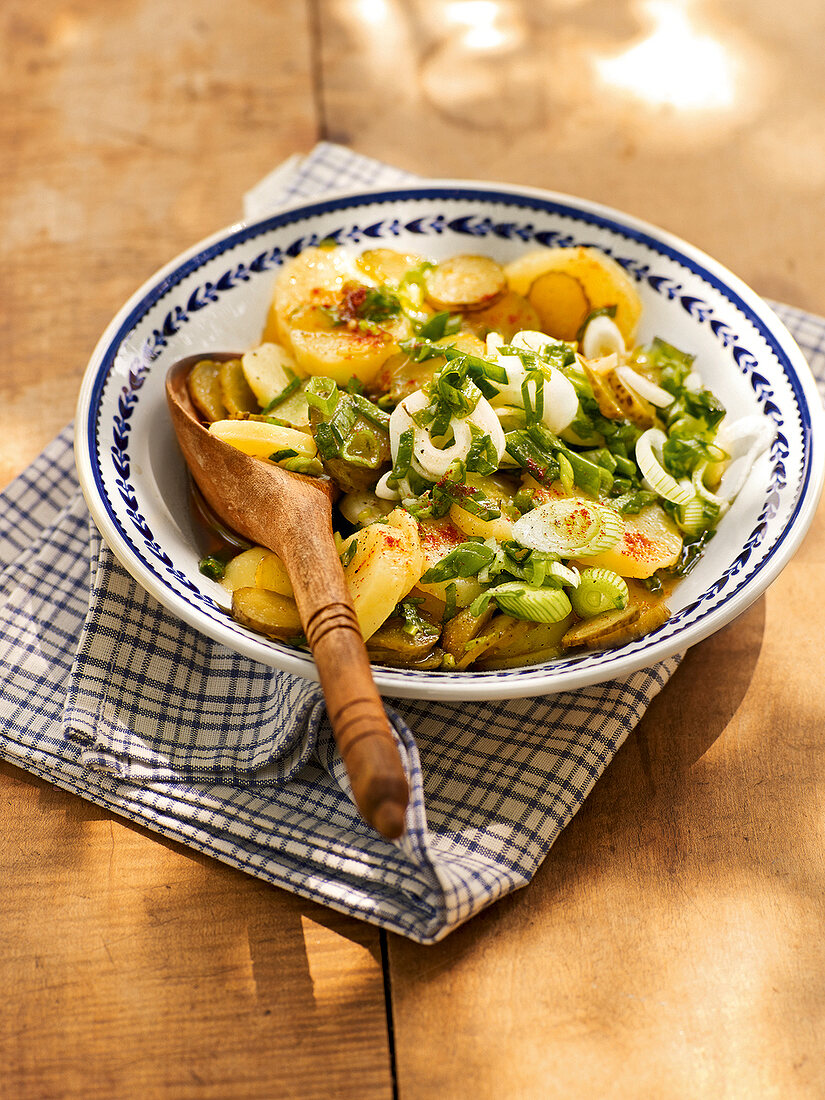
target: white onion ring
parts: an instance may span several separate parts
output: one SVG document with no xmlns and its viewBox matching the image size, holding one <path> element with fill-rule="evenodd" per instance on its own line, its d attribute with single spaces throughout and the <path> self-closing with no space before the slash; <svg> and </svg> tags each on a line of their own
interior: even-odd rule
<svg viewBox="0 0 825 1100">
<path fill-rule="evenodd" d="M 625 353 L 625 343 L 621 331 L 612 319 L 605 315 L 599 315 L 588 322 L 581 341 L 582 353 L 588 360 L 602 358 L 614 352 L 620 357 Z"/>
<path fill-rule="evenodd" d="M 408 429 L 413 429 L 413 452 L 412 467 L 421 476 L 430 481 L 438 480 L 445 475 L 453 462 L 465 459 L 472 445 L 471 424 L 489 436 L 494 444 L 498 464 L 504 455 L 506 444 L 503 430 L 494 410 L 483 396 L 479 398 L 476 408 L 465 418 L 451 418 L 450 424 L 455 440 L 449 447 L 441 449 L 435 446 L 427 429 L 419 427 L 412 416 L 428 406 L 429 398 L 422 390 L 418 390 L 403 400 L 391 414 L 389 424 L 390 443 L 393 463 L 397 460 L 400 437 Z M 382 496 L 390 490 L 386 483 L 386 474 L 376 486 L 376 494 Z"/>
<path fill-rule="evenodd" d="M 619 365 L 616 369 L 617 375 L 624 385 L 640 397 L 657 407 L 664 408 L 673 403 L 675 399 L 670 393 L 626 365 Z"/>
<path fill-rule="evenodd" d="M 726 421 L 721 425 L 714 442 L 730 455 L 730 460 L 723 474 L 716 493 L 723 501 L 732 502 L 742 488 L 753 466 L 759 457 L 767 450 L 774 438 L 774 431 L 766 420 L 758 416 L 749 416 L 730 423 Z"/>
<path fill-rule="evenodd" d="M 578 398 L 574 387 L 562 372 L 543 363 L 542 370 L 549 374 L 544 383 L 544 409 L 542 421 L 554 434 L 558 434 L 572 422 L 578 411 Z M 527 372 L 521 359 L 513 355 L 502 355 L 496 352 L 497 362 L 507 371 L 507 383 L 493 382 L 499 392 L 492 400 L 497 408 L 504 406 L 523 408 L 522 386 L 527 376 Z M 539 331 L 523 330 L 516 334 L 510 346 L 538 354 L 543 347 L 559 342 Z"/>
</svg>

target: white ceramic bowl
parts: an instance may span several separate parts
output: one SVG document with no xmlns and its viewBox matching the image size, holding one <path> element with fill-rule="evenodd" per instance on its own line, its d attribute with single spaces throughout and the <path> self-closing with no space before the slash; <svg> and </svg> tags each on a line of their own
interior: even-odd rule
<svg viewBox="0 0 825 1100">
<path fill-rule="evenodd" d="M 439 259 L 460 252 L 485 252 L 503 263 L 536 246 L 595 245 L 612 255 L 636 281 L 644 306 L 640 341 L 659 336 L 696 355 L 702 378 L 732 412 L 765 416 L 776 430 L 773 445 L 756 467 L 697 567 L 681 582 L 670 602 L 673 617 L 657 631 L 613 651 L 581 653 L 544 665 L 506 671 L 445 673 L 374 667 L 378 690 L 389 696 L 464 699 L 539 695 L 625 675 L 686 649 L 733 620 L 762 594 L 793 555 L 813 516 L 823 482 L 823 411 L 811 374 L 796 344 L 773 312 L 745 284 L 699 250 L 651 226 L 597 204 L 535 190 L 460 181 L 360 193 L 301 205 L 254 224 L 237 224 L 195 246 L 153 276 L 118 313 L 95 348 L 82 385 L 76 419 L 76 455 L 81 484 L 95 522 L 112 551 L 137 581 L 177 616 L 214 639 L 255 660 L 313 679 L 318 678 L 310 656 L 250 632 L 225 615 L 226 592 L 198 572 L 198 554 L 188 511 L 187 477 L 166 410 L 163 382 L 169 365 L 184 355 L 245 348 L 259 339 L 275 276 L 282 263 L 325 237 L 359 250 L 383 245 Z"/>
</svg>

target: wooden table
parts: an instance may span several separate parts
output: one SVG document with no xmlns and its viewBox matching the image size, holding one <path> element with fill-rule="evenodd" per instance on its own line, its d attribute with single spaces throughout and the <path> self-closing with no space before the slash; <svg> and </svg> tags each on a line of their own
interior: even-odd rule
<svg viewBox="0 0 825 1100">
<path fill-rule="evenodd" d="M 9 766 L 0 766 L 0 1097 L 31 1098 L 455 1097 L 784 1098 L 825 1096 L 825 829 L 823 512 L 803 546 L 776 584 L 744 617 L 691 652 L 525 890 L 501 902 L 435 947 L 421 947 L 310 904 L 144 831 Z M 789 8 L 764 0 L 621 2 L 377 0 L 177 0 L 6 1 L 0 13 L 3 35 L 0 190 L 4 348 L 0 373 L 0 484 L 25 467 L 71 416 L 82 371 L 99 333 L 130 293 L 168 257 L 238 216 L 240 195 L 281 159 L 326 138 L 417 172 L 546 186 L 608 203 L 674 230 L 715 255 L 765 295 L 825 314 L 821 251 L 825 170 L 822 6 L 813 0 Z"/>
</svg>

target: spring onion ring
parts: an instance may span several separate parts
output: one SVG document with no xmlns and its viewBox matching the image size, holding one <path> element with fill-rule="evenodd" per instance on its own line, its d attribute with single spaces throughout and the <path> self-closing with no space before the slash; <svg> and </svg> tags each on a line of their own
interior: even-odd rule
<svg viewBox="0 0 825 1100">
<path fill-rule="evenodd" d="M 581 618 L 588 618 L 612 610 L 620 610 L 626 607 L 629 601 L 629 591 L 626 581 L 612 570 L 597 568 L 589 568 L 582 571 L 579 586 L 571 593 L 570 598 L 573 609 Z"/>
<path fill-rule="evenodd" d="M 585 557 L 602 553 L 618 543 L 624 532 L 624 524 L 618 513 L 606 504 L 574 498 L 561 498 L 546 503 L 520 517 L 513 525 L 513 539 L 528 548 L 550 552 L 563 557 Z"/>
<path fill-rule="evenodd" d="M 581 341 L 582 353 L 585 358 L 589 360 L 599 359 L 615 352 L 619 358 L 625 353 L 625 342 L 620 329 L 610 317 L 605 315 L 599 315 L 591 319 L 587 324 Z"/>
<path fill-rule="evenodd" d="M 673 395 L 640 374 L 627 365 L 619 365 L 615 370 L 620 381 L 640 397 L 657 407 L 664 408 L 672 404 L 675 399 Z"/>
<path fill-rule="evenodd" d="M 688 504 L 694 495 L 692 491 L 679 484 L 664 468 L 655 451 L 661 449 L 667 441 L 667 437 L 661 429 L 651 428 L 642 433 L 636 442 L 635 451 L 636 462 L 643 476 L 653 491 L 669 501 L 682 507 Z"/>
</svg>

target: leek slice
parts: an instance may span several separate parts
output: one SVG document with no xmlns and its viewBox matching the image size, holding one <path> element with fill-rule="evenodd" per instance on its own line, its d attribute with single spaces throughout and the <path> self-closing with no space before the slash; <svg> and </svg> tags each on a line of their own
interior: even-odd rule
<svg viewBox="0 0 825 1100">
<path fill-rule="evenodd" d="M 688 504 L 694 495 L 692 489 L 680 485 L 664 468 L 655 451 L 660 450 L 667 441 L 667 437 L 661 429 L 651 428 L 643 432 L 636 441 L 635 452 L 636 461 L 643 476 L 653 490 L 666 500 L 683 507 Z"/>
<path fill-rule="evenodd" d="M 699 495 L 694 495 L 689 502 L 680 509 L 680 515 L 679 524 L 687 534 L 698 534 L 705 526 L 705 512 L 703 500 Z M 692 482 L 684 482 L 685 486 L 692 486 Z"/>
<path fill-rule="evenodd" d="M 566 585 L 572 588 L 576 588 L 580 582 L 580 574 L 578 569 L 564 565 L 560 562 L 551 562 L 546 565 L 545 584 L 549 580 L 555 581 L 563 585 Z"/>
<path fill-rule="evenodd" d="M 593 316 L 587 321 L 581 341 L 582 347 L 582 353 L 586 359 L 591 360 L 598 359 L 613 353 L 622 356 L 625 351 L 625 342 L 621 331 L 610 316 L 603 315 Z"/>
<path fill-rule="evenodd" d="M 501 585 L 489 591 L 501 610 L 513 618 L 534 622 L 555 623 L 564 619 L 571 613 L 571 601 L 561 589 L 535 588 L 514 580 Z"/>
<path fill-rule="evenodd" d="M 718 506 L 723 511 L 729 503 L 709 490 L 704 482 L 704 474 L 708 467 L 708 462 L 704 462 L 697 466 L 692 475 L 692 486 L 697 496 L 708 503 Z"/>
<path fill-rule="evenodd" d="M 581 574 L 579 585 L 570 595 L 572 607 L 581 618 L 590 618 L 607 611 L 624 609 L 627 605 L 629 600 L 629 592 L 626 580 L 611 570 L 599 568 L 587 568 Z"/>
<path fill-rule="evenodd" d="M 513 524 L 513 538 L 525 547 L 557 554 L 562 557 L 584 557 L 599 554 L 610 549 L 619 542 L 624 532 L 623 520 L 615 510 L 604 504 L 576 498 L 564 498 L 550 501 L 524 514 Z"/>
<path fill-rule="evenodd" d="M 665 408 L 673 403 L 675 399 L 673 395 L 626 365 L 619 365 L 616 369 L 617 376 L 625 385 L 651 404 L 660 408 Z"/>
</svg>

